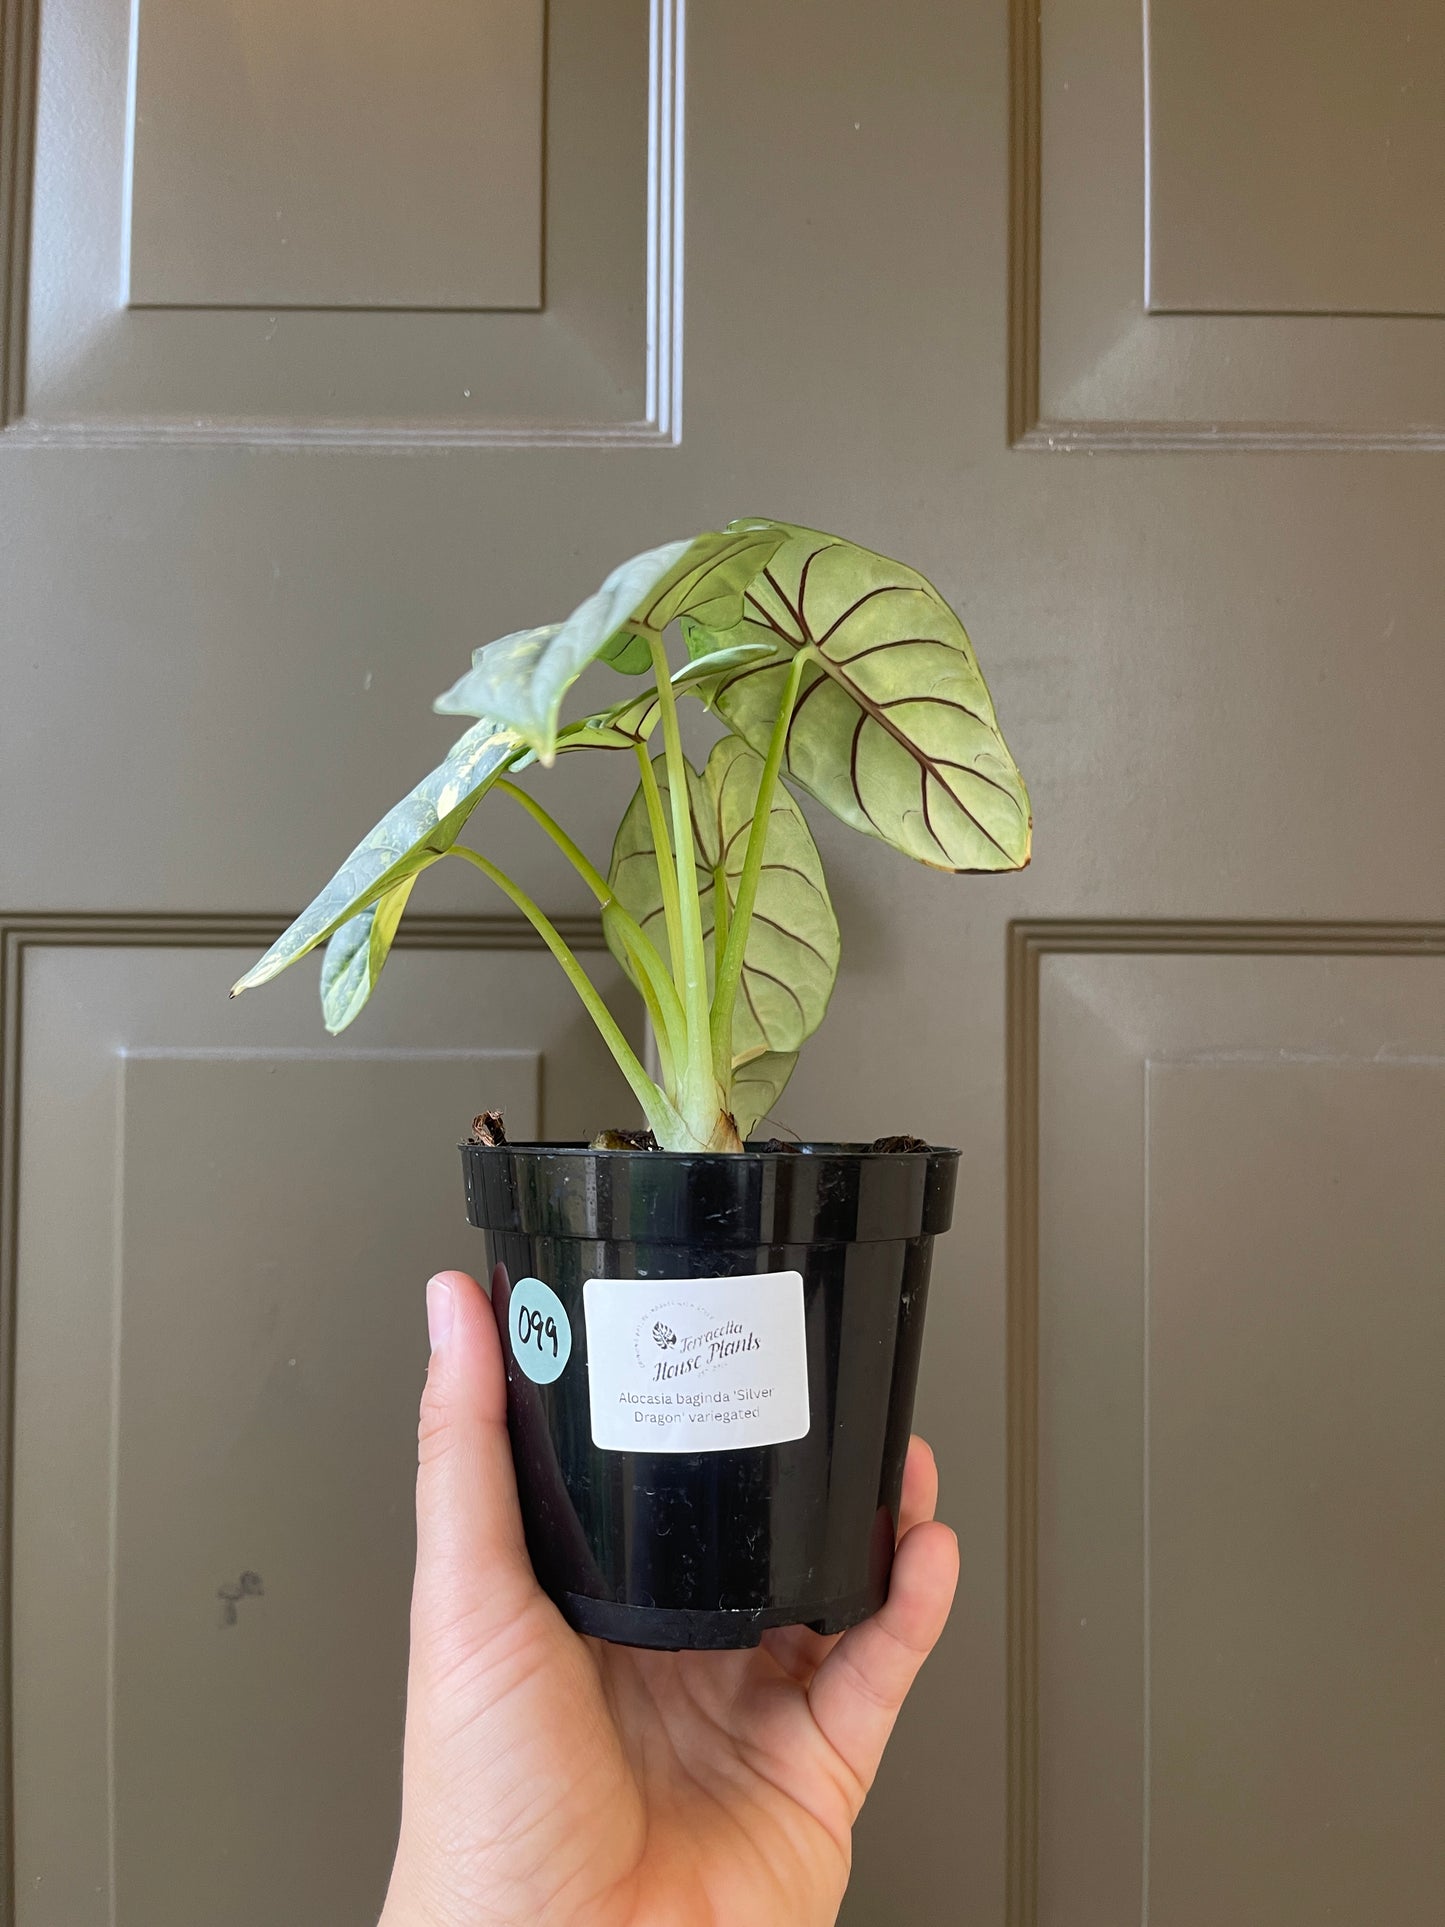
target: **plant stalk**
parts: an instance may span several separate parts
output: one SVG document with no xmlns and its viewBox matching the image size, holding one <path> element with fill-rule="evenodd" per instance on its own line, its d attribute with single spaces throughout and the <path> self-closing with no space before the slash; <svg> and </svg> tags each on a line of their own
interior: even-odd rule
<svg viewBox="0 0 1445 1927">
<path fill-rule="evenodd" d="M 638 968 L 636 981 L 648 1013 L 657 1045 L 664 1089 L 669 1091 L 675 1087 L 674 1040 L 669 1033 L 664 1013 L 658 999 L 656 987 L 646 972 Z M 609 921 L 618 914 L 618 906 L 613 903 L 602 907 L 603 928 L 608 929 Z M 635 954 L 628 943 L 626 929 L 619 929 L 617 935 L 636 963 Z M 685 1048 L 685 1031 L 679 1031 L 677 1048 Z"/>
<path fill-rule="evenodd" d="M 458 844 L 447 852 L 473 864 L 498 887 L 529 920 L 564 971 L 642 1107 L 649 1124 L 659 1142 L 674 1142 L 685 1127 L 675 1108 L 649 1076 L 616 1021 L 568 945 L 538 906 L 503 870 L 477 852 Z"/>
<path fill-rule="evenodd" d="M 590 888 L 602 908 L 605 922 L 610 917 L 634 965 L 638 981 L 661 1041 L 674 1054 L 683 1048 L 685 1027 L 682 1005 L 663 959 L 643 928 L 617 900 L 609 883 L 546 808 L 510 779 L 499 779 L 492 787 L 510 796 L 538 823 Z"/>
<path fill-rule="evenodd" d="M 672 839 L 680 917 L 683 978 L 680 988 L 686 1022 L 687 1050 L 685 1062 L 677 1068 L 678 1081 L 675 1094 L 685 1124 L 703 1149 L 733 1148 L 738 1140 L 722 1107 L 727 1084 L 716 1079 L 710 1040 L 711 1013 L 692 821 L 689 770 L 682 744 L 677 707 L 661 635 L 646 631 L 658 690 L 672 818 Z"/>
</svg>

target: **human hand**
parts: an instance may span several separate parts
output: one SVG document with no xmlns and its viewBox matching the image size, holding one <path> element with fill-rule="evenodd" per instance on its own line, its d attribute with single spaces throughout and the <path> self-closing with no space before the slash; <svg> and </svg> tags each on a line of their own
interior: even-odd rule
<svg viewBox="0 0 1445 1927">
<path fill-rule="evenodd" d="M 930 1451 L 916 1438 L 908 1455 L 890 1596 L 877 1616 L 832 1639 L 799 1627 L 769 1630 L 756 1650 L 669 1653 L 616 1646 L 576 1635 L 537 1584 L 526 1552 L 506 1428 L 504 1367 L 492 1310 L 474 1279 L 448 1271 L 427 1286 L 433 1350 L 422 1406 L 417 1494 L 418 1554 L 413 1600 L 401 1835 L 381 1927 L 818 1927 L 834 1921 L 850 1874 L 851 1831 L 904 1698 L 947 1619 L 959 1569 L 955 1535 L 933 1519 L 938 1477 Z"/>
</svg>

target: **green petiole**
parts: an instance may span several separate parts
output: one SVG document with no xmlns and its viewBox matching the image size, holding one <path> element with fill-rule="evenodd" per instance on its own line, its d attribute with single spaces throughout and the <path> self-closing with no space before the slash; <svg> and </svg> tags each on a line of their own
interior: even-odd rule
<svg viewBox="0 0 1445 1927">
<path fill-rule="evenodd" d="M 674 1141 L 684 1129 L 683 1122 L 675 1108 L 650 1077 L 616 1021 L 572 951 L 543 912 L 521 888 L 495 864 L 477 852 L 458 844 L 446 852 L 471 863 L 499 888 L 534 927 L 567 976 L 639 1102 L 658 1141 Z"/>
<path fill-rule="evenodd" d="M 556 819 L 536 799 L 509 779 L 502 778 L 493 787 L 511 797 L 534 819 L 578 872 L 601 904 L 605 921 L 610 918 L 631 958 L 660 1042 L 672 1056 L 684 1047 L 684 1019 L 682 1006 L 664 961 L 645 931 L 616 900 L 610 885 Z"/>
<path fill-rule="evenodd" d="M 713 1054 L 709 1046 L 711 1016 L 691 809 L 689 769 L 683 750 L 677 708 L 661 636 L 649 629 L 647 637 L 658 688 L 672 819 L 672 840 L 681 932 L 682 972 L 681 994 L 685 1018 L 687 1051 L 675 1088 L 682 1117 L 700 1148 L 716 1148 L 722 1119 L 721 1096 L 728 1084 L 715 1078 Z M 668 869 L 664 859 L 659 865 L 660 874 Z"/>
</svg>

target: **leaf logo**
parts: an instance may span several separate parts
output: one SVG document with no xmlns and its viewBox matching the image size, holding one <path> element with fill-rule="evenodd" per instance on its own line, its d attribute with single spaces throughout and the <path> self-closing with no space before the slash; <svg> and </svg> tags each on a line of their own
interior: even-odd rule
<svg viewBox="0 0 1445 1927">
<path fill-rule="evenodd" d="M 666 1350 L 674 1347 L 677 1343 L 677 1336 L 664 1322 L 658 1321 L 652 1326 L 652 1335 L 659 1349 Z"/>
</svg>

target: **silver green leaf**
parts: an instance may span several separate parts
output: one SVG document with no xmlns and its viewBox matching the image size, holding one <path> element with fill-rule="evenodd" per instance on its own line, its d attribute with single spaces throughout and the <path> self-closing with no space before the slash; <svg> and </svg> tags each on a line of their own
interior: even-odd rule
<svg viewBox="0 0 1445 1927">
<path fill-rule="evenodd" d="M 351 854 L 322 891 L 233 988 L 232 996 L 268 981 L 394 889 L 445 854 L 453 845 L 476 805 L 493 782 L 524 753 L 516 732 L 483 718 L 465 733 L 444 761 L 391 810 Z"/>
<path fill-rule="evenodd" d="M 661 632 L 674 617 L 686 614 L 706 623 L 710 635 L 722 634 L 741 619 L 743 593 L 783 540 L 783 532 L 769 528 L 705 533 L 690 541 L 669 543 L 624 562 L 561 624 L 520 631 L 476 651 L 472 669 L 437 701 L 443 712 L 491 716 L 516 729 L 544 763 L 550 763 L 558 748 L 560 708 L 567 691 L 592 661 L 606 655 L 627 671 L 644 668 L 638 643 L 639 632 Z"/>
<path fill-rule="evenodd" d="M 746 641 L 734 643 L 704 652 L 684 664 L 671 674 L 670 681 L 675 688 L 686 689 L 710 698 L 712 689 L 695 687 L 736 668 L 779 655 L 777 644 L 757 637 Z"/>
<path fill-rule="evenodd" d="M 598 659 L 623 674 L 638 675 L 647 673 L 652 668 L 652 654 L 646 636 L 636 631 L 624 629 L 598 652 Z"/>
<path fill-rule="evenodd" d="M 746 637 L 772 638 L 780 660 L 744 666 L 716 683 L 712 704 L 723 721 L 758 752 L 766 751 L 792 656 L 807 645 L 818 652 L 805 670 L 788 734 L 784 770 L 849 825 L 931 866 L 956 872 L 1021 869 L 1031 854 L 1031 814 L 1026 787 L 999 729 L 987 688 L 962 623 L 932 585 L 916 571 L 836 537 L 786 524 L 743 524 L 741 529 L 779 528 L 786 538 L 745 593 L 745 616 L 723 635 L 690 616 L 682 624 L 690 651 L 701 659 L 723 639 L 730 647 Z"/>
<path fill-rule="evenodd" d="M 476 693 L 483 685 L 478 673 L 487 650 L 507 651 L 517 663 L 536 662 L 548 643 L 558 635 L 563 625 L 558 623 L 520 631 L 473 649 L 472 667 L 449 689 L 435 699 L 432 709 L 437 713 L 483 718 L 494 714 L 479 701 Z"/>
<path fill-rule="evenodd" d="M 650 739 L 660 717 L 655 684 L 635 696 L 558 730 L 557 754 L 584 748 L 633 748 Z M 774 653 L 768 643 L 748 642 L 683 664 L 670 677 L 671 684 L 681 693 L 695 694 L 705 701 L 710 697 L 712 682 L 719 671 L 763 659 Z M 517 767 L 525 767 L 532 759 L 529 753 Z"/>
<path fill-rule="evenodd" d="M 754 1132 L 759 1122 L 772 1112 L 796 1065 L 798 1052 L 770 1053 L 765 1052 L 734 1067 L 731 1088 L 732 1113 L 740 1136 L 745 1139 Z"/>
<path fill-rule="evenodd" d="M 735 1063 L 768 1054 L 795 1052 L 824 1016 L 838 966 L 839 935 L 816 846 L 796 801 L 780 785 L 774 792 L 763 864 L 735 1010 L 733 1052 Z M 710 982 L 714 966 L 714 937 L 718 892 L 724 889 L 731 919 L 764 764 L 739 738 L 728 736 L 715 745 L 702 772 L 689 771 L 691 813 Z M 609 880 L 620 904 L 655 937 L 664 927 L 663 897 L 645 800 L 639 788 L 624 817 L 614 846 Z M 653 767 L 666 804 L 668 786 L 665 758 L 657 757 Z"/>
<path fill-rule="evenodd" d="M 389 954 L 395 934 L 416 879 L 415 874 L 394 887 L 379 902 L 342 925 L 332 936 L 323 955 L 320 985 L 323 1020 L 328 1031 L 334 1035 L 346 1028 L 357 1016 L 369 998 Z"/>
<path fill-rule="evenodd" d="M 493 716 L 515 728 L 545 763 L 553 760 L 562 697 L 581 673 L 621 631 L 630 633 L 695 544 L 684 541 L 666 544 L 623 562 L 563 623 L 520 631 L 480 648 L 470 672 L 438 700 L 448 711 Z"/>
</svg>

